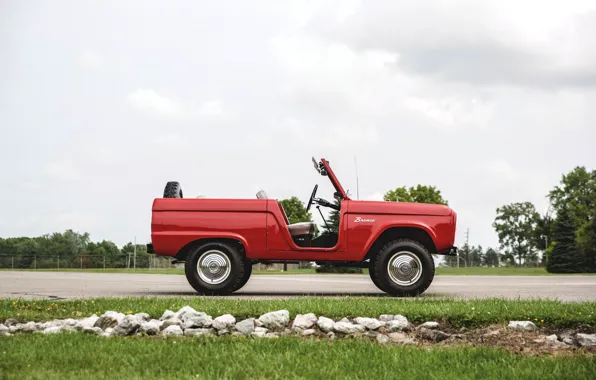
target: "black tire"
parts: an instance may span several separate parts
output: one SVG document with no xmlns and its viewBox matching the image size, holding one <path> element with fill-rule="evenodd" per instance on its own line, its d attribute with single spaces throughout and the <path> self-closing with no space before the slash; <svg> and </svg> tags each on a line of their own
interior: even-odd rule
<svg viewBox="0 0 596 380">
<path fill-rule="evenodd" d="M 173 181 L 171 181 L 166 184 L 163 195 L 163 198 L 183 198 L 183 194 L 181 186 L 179 182 Z"/>
<path fill-rule="evenodd" d="M 387 292 L 383 289 L 382 289 L 380 284 L 377 280 L 375 276 L 374 277 L 372 268 L 369 268 L 369 275 L 371 279 L 375 286 L 381 290 Z M 371 265 L 372 267 L 372 264 Z"/>
<path fill-rule="evenodd" d="M 393 296 L 404 297 L 410 297 L 417 296 L 425 292 L 433 281 L 435 272 L 435 268 L 433 259 L 426 247 L 417 241 L 406 239 L 399 239 L 387 243 L 371 260 L 369 271 L 371 278 L 377 287 L 387 293 Z M 405 251 L 402 257 L 421 269 L 420 275 L 414 277 L 415 281 L 410 284 L 400 284 L 394 281 L 395 275 L 390 274 L 388 268 L 389 261 L 399 252 Z"/>
<path fill-rule="evenodd" d="M 185 271 L 186 277 L 189 283 L 199 294 L 208 295 L 224 295 L 229 294 L 240 288 L 241 282 L 246 278 L 246 261 L 244 256 L 234 247 L 225 243 L 217 242 L 213 242 L 205 244 L 190 252 L 185 260 Z M 217 283 L 213 283 L 207 282 L 200 276 L 197 264 L 202 255 L 208 252 L 212 252 L 209 254 L 218 256 L 222 259 L 224 254 L 229 264 L 229 272 L 223 281 Z"/>
<path fill-rule="evenodd" d="M 249 280 L 252 273 L 252 265 L 250 261 L 246 260 L 245 265 L 245 272 L 244 276 L 239 285 L 239 287 L 233 290 L 234 292 L 239 290 L 246 285 L 246 284 Z"/>
</svg>

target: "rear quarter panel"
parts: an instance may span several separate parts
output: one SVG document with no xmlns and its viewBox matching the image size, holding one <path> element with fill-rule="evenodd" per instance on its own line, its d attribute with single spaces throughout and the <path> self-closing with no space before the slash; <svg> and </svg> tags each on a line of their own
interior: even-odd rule
<svg viewBox="0 0 596 380">
<path fill-rule="evenodd" d="M 257 253 L 266 251 L 266 230 L 267 204 L 266 200 L 252 199 L 168 198 L 159 198 L 154 201 L 152 216 L 152 241 L 154 249 L 157 254 L 174 256 L 185 246 L 196 239 L 213 238 L 233 238 L 242 242 L 246 250 Z"/>
</svg>

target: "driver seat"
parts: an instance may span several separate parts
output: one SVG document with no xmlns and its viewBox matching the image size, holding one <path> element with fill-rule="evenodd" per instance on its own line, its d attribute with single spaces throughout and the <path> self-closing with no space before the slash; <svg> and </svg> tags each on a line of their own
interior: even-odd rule
<svg viewBox="0 0 596 380">
<path fill-rule="evenodd" d="M 310 236 L 314 235 L 315 229 L 315 222 L 302 222 L 291 224 L 288 223 L 288 219 L 284 209 L 282 205 L 277 201 L 279 207 L 286 222 L 288 230 L 291 236 L 295 237 L 298 236 L 303 236 L 307 235 Z M 256 195 L 257 199 L 269 199 L 268 194 L 264 190 L 260 190 Z"/>
</svg>

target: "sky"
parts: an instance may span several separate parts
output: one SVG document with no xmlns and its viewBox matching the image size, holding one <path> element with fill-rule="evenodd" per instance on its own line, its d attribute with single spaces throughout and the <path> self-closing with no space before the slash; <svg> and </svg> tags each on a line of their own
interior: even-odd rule
<svg viewBox="0 0 596 380">
<path fill-rule="evenodd" d="M 354 198 L 380 200 L 387 190 L 420 184 L 436 186 L 458 215 L 456 245 L 462 246 L 469 228 L 469 244 L 496 247 L 499 242 L 492 226 L 497 207 L 513 202 L 531 201 L 541 214 L 548 210 L 547 192 L 574 166 L 596 167 L 596 48 L 596 3 L 592 1 L 539 2 L 535 1 L 326 1 L 322 0 L 274 1 L 27 1 L 9 0 L 0 2 L 0 237 L 33 236 L 70 229 L 91 234 L 92 241 L 107 239 L 121 245 L 133 240 L 149 242 L 152 199 L 162 196 L 166 181 L 180 181 L 185 197 L 254 198 L 260 189 L 279 199 L 296 196 L 306 203 L 315 184 L 319 183 L 319 196 L 332 201 L 332 185 L 314 171 L 310 157 L 329 159 L 336 175 Z M 356 161 L 359 185 L 356 189 Z"/>
</svg>

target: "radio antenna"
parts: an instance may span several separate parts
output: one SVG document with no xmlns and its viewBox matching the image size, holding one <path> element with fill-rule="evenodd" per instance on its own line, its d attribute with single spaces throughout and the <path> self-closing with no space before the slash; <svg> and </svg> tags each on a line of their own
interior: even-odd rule
<svg viewBox="0 0 596 380">
<path fill-rule="evenodd" d="M 356 176 L 357 194 L 357 198 L 359 201 L 359 188 L 358 171 L 356 157 L 355 155 L 354 158 L 356 172 Z"/>
</svg>

